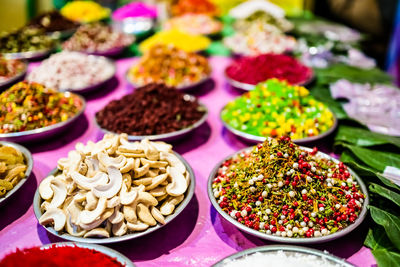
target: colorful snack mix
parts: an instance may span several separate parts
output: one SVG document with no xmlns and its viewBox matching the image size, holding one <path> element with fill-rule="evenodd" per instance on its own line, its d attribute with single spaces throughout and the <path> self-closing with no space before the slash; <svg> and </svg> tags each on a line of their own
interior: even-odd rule
<svg viewBox="0 0 400 267">
<path fill-rule="evenodd" d="M 195 53 L 188 53 L 173 46 L 159 45 L 155 45 L 147 52 L 141 58 L 128 72 L 128 77 L 133 83 L 141 86 L 151 83 L 164 83 L 169 86 L 181 87 L 190 85 L 208 77 L 211 71 L 211 69 L 206 58 Z"/>
<path fill-rule="evenodd" d="M 365 196 L 357 182 L 348 169 L 342 162 L 336 162 L 319 154 L 316 148 L 309 152 L 292 143 L 288 137 L 282 137 L 278 139 L 270 139 L 254 147 L 250 150 L 237 154 L 223 163 L 215 177 L 212 186 L 214 195 L 222 210 L 243 225 L 266 234 L 290 238 L 309 238 L 326 236 L 342 230 L 354 223 L 360 215 Z"/>
<path fill-rule="evenodd" d="M 26 248 L 21 250 L 19 249 L 7 255 L 0 261 L 0 265 L 4 267 L 9 267 L 21 265 L 25 266 L 58 267 L 78 266 L 83 267 L 122 267 L 124 266 L 115 259 L 101 252 L 92 249 L 73 246 L 60 246 L 55 244 L 50 247 L 42 250 L 40 247 Z"/>
<path fill-rule="evenodd" d="M 119 133 L 126 133 L 129 135 L 155 135 L 173 132 L 186 128 L 193 125 L 203 117 L 205 112 L 196 100 L 194 101 L 189 100 L 186 96 L 174 88 L 168 87 L 162 84 L 150 84 L 137 89 L 132 93 L 118 100 L 112 101 L 96 114 L 97 123 L 103 128 L 109 131 Z"/>
<path fill-rule="evenodd" d="M 177 16 L 189 13 L 196 14 L 205 14 L 209 15 L 214 16 L 218 14 L 218 11 L 215 5 L 211 2 L 207 0 L 179 0 L 172 6 L 171 10 L 173 15 Z"/>
<path fill-rule="evenodd" d="M 3 82 L 11 78 L 12 78 L 22 72 L 25 68 L 25 63 L 19 60 L 11 59 L 10 60 L 0 57 L 0 82 Z"/>
<path fill-rule="evenodd" d="M 329 130 L 334 124 L 335 119 L 333 113 L 322 103 L 314 99 L 306 88 L 299 86 L 294 86 L 290 85 L 285 81 L 280 81 L 276 79 L 271 79 L 263 83 L 258 84 L 255 89 L 228 103 L 222 111 L 222 119 L 229 125 L 234 128 L 243 132 L 257 136 L 272 137 L 285 135 L 290 136 L 293 140 L 316 136 Z"/>
<path fill-rule="evenodd" d="M 312 76 L 312 70 L 292 57 L 287 55 L 268 54 L 265 54 L 253 57 L 244 57 L 234 61 L 226 70 L 226 74 L 229 78 L 240 82 L 254 85 L 272 78 L 276 78 L 280 80 L 285 80 L 292 84 L 302 84 L 308 81 Z"/>
<path fill-rule="evenodd" d="M 181 16 L 172 18 L 167 21 L 164 26 L 165 30 L 175 29 L 192 34 L 205 34 L 203 35 L 211 34 L 215 34 L 221 31 L 223 27 L 223 24 L 217 20 L 209 16 L 202 14 L 186 14 Z"/>
<path fill-rule="evenodd" d="M 55 44 L 55 40 L 51 37 L 45 34 L 44 30 L 32 27 L 25 27 L 15 32 L 9 33 L 1 37 L 0 38 L 0 53 L 15 53 L 33 51 L 45 50 L 53 48 Z"/>
<path fill-rule="evenodd" d="M 103 7 L 97 3 L 93 1 L 71 1 L 66 4 L 60 11 L 63 16 L 71 20 L 79 22 L 83 22 L 85 23 L 99 21 L 108 18 L 110 14 L 110 9 Z"/>
<path fill-rule="evenodd" d="M 21 179 L 25 178 L 25 174 L 27 167 L 26 160 L 22 152 L 12 147 L 0 145 L 0 197 L 3 197 L 6 193 L 14 188 L 18 184 Z"/>
<path fill-rule="evenodd" d="M 0 133 L 9 133 L 26 131 L 41 128 L 65 121 L 74 116 L 82 109 L 82 105 L 81 100 L 77 97 L 68 93 L 60 93 L 44 87 L 44 86 L 36 83 L 20 82 L 0 94 L 0 101 L 2 104 L 0 108 Z"/>
<path fill-rule="evenodd" d="M 111 49 L 124 47 L 133 43 L 135 37 L 113 30 L 111 27 L 101 23 L 93 23 L 91 24 L 83 25 L 79 27 L 75 34 L 62 45 L 63 49 L 71 51 L 76 51 L 92 53 L 95 52 L 103 52 L 111 50 Z"/>
<path fill-rule="evenodd" d="M 41 28 L 45 30 L 45 32 L 50 32 L 63 31 L 76 29 L 79 25 L 80 24 L 67 18 L 61 15 L 58 10 L 52 10 L 54 11 L 47 12 L 40 15 L 31 20 L 28 25 L 35 27 Z"/>
<path fill-rule="evenodd" d="M 183 32 L 176 29 L 171 30 L 158 32 L 141 43 L 139 47 L 141 52 L 145 52 L 149 50 L 153 46 L 159 44 L 172 45 L 187 52 L 196 52 L 207 49 L 211 42 L 209 38 L 199 35 L 194 35 Z"/>
</svg>

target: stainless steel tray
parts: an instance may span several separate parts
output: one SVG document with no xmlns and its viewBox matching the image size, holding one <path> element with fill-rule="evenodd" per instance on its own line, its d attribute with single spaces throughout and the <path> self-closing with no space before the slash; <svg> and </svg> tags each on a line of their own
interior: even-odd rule
<svg viewBox="0 0 400 267">
<path fill-rule="evenodd" d="M 158 223 L 155 227 L 150 227 L 146 230 L 141 232 L 136 232 L 118 237 L 102 238 L 91 238 L 75 237 L 66 233 L 60 233 L 55 231 L 53 227 L 47 226 L 48 227 L 43 226 L 48 232 L 60 238 L 71 241 L 85 243 L 96 243 L 98 244 L 115 243 L 133 239 L 149 234 L 155 231 L 168 224 L 180 214 L 190 202 L 194 194 L 195 186 L 195 178 L 194 173 L 191 167 L 187 161 L 180 155 L 175 152 L 174 153 L 182 162 L 185 166 L 190 176 L 190 185 L 185 193 L 185 197 L 183 201 L 177 206 L 173 214 L 165 217 L 165 222 L 164 226 Z M 42 212 L 40 206 L 42 202 L 38 188 L 34 196 L 33 205 L 34 211 L 37 221 L 42 216 Z M 59 170 L 54 169 L 49 175 L 55 174 Z"/>
<path fill-rule="evenodd" d="M 225 158 L 218 163 L 217 164 L 212 171 L 209 176 L 207 186 L 208 192 L 208 196 L 212 204 L 217 211 L 222 217 L 242 231 L 259 238 L 276 242 L 295 244 L 308 244 L 328 242 L 346 235 L 353 231 L 355 229 L 362 223 L 365 218 L 367 214 L 367 208 L 369 201 L 368 190 L 361 178 L 352 170 L 349 167 L 348 170 L 351 174 L 357 181 L 359 185 L 361 190 L 366 197 L 365 197 L 361 212 L 355 222 L 344 229 L 328 235 L 320 237 L 302 238 L 295 238 L 285 237 L 270 235 L 261 232 L 248 227 L 240 223 L 234 219 L 228 214 L 221 209 L 216 200 L 213 194 L 212 187 L 212 183 L 219 169 L 224 161 L 231 158 L 235 155 L 252 149 L 254 147 L 247 147 Z M 339 161 L 322 152 L 318 152 L 317 156 L 318 155 L 332 160 L 338 164 Z M 310 152 L 313 150 L 305 147 L 300 147 L 303 149 Z"/>
<path fill-rule="evenodd" d="M 22 187 L 23 184 L 28 180 L 31 175 L 31 174 L 33 167 L 33 159 L 31 154 L 29 150 L 28 150 L 24 147 L 18 144 L 8 142 L 0 141 L 0 145 L 12 147 L 22 152 L 22 153 L 25 157 L 27 165 L 27 168 L 25 172 L 25 177 L 20 180 L 16 185 L 14 188 L 9 191 L 2 197 L 0 197 L 0 206 L 7 201 L 8 197 L 9 198 Z"/>
<path fill-rule="evenodd" d="M 22 60 L 24 64 L 24 67 L 22 71 L 14 76 L 2 82 L 0 82 L 0 88 L 4 88 L 5 89 L 10 86 L 14 83 L 20 80 L 26 75 L 27 71 L 28 64 L 27 61 L 23 60 Z"/>
</svg>

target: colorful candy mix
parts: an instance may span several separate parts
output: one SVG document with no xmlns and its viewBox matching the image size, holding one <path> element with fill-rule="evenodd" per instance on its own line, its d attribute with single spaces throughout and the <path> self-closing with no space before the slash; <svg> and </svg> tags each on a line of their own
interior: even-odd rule
<svg viewBox="0 0 400 267">
<path fill-rule="evenodd" d="M 71 1 L 66 4 L 60 11 L 63 16 L 71 20 L 79 22 L 87 22 L 85 23 L 97 21 L 108 18 L 110 14 L 110 9 L 103 7 L 97 3 L 92 1 Z"/>
<path fill-rule="evenodd" d="M 271 137 L 286 135 L 295 140 L 318 135 L 329 130 L 333 125 L 335 119 L 332 112 L 322 103 L 317 101 L 311 96 L 306 88 L 299 86 L 294 86 L 290 85 L 285 81 L 280 81 L 276 79 L 272 79 L 262 83 L 258 84 L 253 91 L 249 92 L 227 104 L 222 113 L 222 119 L 232 127 L 243 132 L 257 136 Z"/>
<path fill-rule="evenodd" d="M 82 105 L 81 100 L 77 97 L 68 93 L 61 93 L 48 89 L 41 85 L 36 83 L 20 82 L 0 94 L 0 100 L 1 104 L 0 111 L 0 133 L 9 133 L 25 131 L 41 128 L 65 121 L 74 116 L 82 109 Z"/>
<path fill-rule="evenodd" d="M 142 42 L 139 47 L 142 52 L 147 52 L 153 45 L 159 44 L 172 45 L 187 52 L 195 52 L 200 51 L 206 49 L 210 45 L 211 41 L 209 38 L 203 36 L 190 34 L 174 29 L 173 30 L 163 31 L 157 33 L 151 37 Z"/>
<path fill-rule="evenodd" d="M 192 34 L 213 34 L 217 33 L 221 31 L 223 26 L 222 23 L 214 19 L 209 16 L 202 14 L 186 14 L 181 16 L 172 18 L 165 23 L 164 28 L 166 30 L 175 29 Z"/>
<path fill-rule="evenodd" d="M 169 86 L 181 87 L 190 85 L 208 77 L 211 71 L 211 69 L 206 58 L 195 53 L 188 53 L 173 46 L 157 45 L 151 48 L 148 52 L 144 54 L 137 64 L 136 64 L 129 70 L 128 77 L 133 83 L 141 86 L 151 83 L 164 83 Z"/>
<path fill-rule="evenodd" d="M 12 78 L 22 72 L 25 68 L 25 63 L 19 60 L 14 60 L 12 59 L 8 60 L 0 57 L 0 82 L 3 82 L 11 78 Z"/>
<path fill-rule="evenodd" d="M 63 49 L 73 51 L 78 51 L 91 53 L 96 52 L 103 52 L 111 50 L 111 49 L 124 47 L 131 44 L 135 40 L 132 36 L 113 30 L 110 26 L 99 23 L 94 23 L 92 24 L 82 25 L 70 39 L 63 43 Z"/>
<path fill-rule="evenodd" d="M 254 85 L 272 78 L 276 78 L 280 80 L 285 80 L 292 84 L 300 84 L 304 83 L 312 77 L 312 70 L 305 66 L 295 59 L 287 55 L 264 54 L 253 57 L 244 57 L 235 61 L 226 69 L 226 73 L 229 78 L 240 82 Z"/>
<path fill-rule="evenodd" d="M 354 223 L 360 214 L 365 196 L 361 191 L 357 181 L 342 162 L 336 162 L 317 153 L 316 147 L 312 152 L 306 151 L 291 142 L 289 137 L 283 137 L 279 139 L 272 139 L 256 146 L 251 150 L 237 154 L 223 163 L 213 181 L 213 193 L 223 211 L 227 213 L 241 224 L 269 235 L 291 238 L 309 238 L 326 236 L 342 230 Z"/>
<path fill-rule="evenodd" d="M 216 6 L 211 2 L 207 0 L 178 0 L 172 7 L 172 15 L 177 16 L 189 13 L 198 14 L 202 14 L 213 15 L 211 16 L 217 15 L 218 12 Z"/>
</svg>

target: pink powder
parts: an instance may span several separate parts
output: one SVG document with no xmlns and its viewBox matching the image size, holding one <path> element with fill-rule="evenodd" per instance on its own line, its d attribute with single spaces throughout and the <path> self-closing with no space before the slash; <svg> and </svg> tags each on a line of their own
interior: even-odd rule
<svg viewBox="0 0 400 267">
<path fill-rule="evenodd" d="M 121 7 L 113 12 L 112 18 L 115 20 L 122 20 L 126 18 L 133 17 L 148 17 L 153 18 L 157 17 L 157 11 L 156 7 L 149 5 L 146 4 L 142 2 L 133 2 L 128 4 Z"/>
</svg>

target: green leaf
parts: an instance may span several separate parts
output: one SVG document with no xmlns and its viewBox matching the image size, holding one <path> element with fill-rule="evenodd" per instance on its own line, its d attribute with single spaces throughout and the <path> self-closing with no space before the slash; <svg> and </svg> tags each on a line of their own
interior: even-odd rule
<svg viewBox="0 0 400 267">
<path fill-rule="evenodd" d="M 385 230 L 388 237 L 395 247 L 399 250 L 400 250 L 400 218 L 386 211 L 373 206 L 369 206 L 370 211 L 372 219 L 378 224 L 384 227 Z"/>
<path fill-rule="evenodd" d="M 315 87 L 311 88 L 310 93 L 312 95 L 318 100 L 326 104 L 336 116 L 339 119 L 348 119 L 347 113 L 343 110 L 342 105 L 337 101 L 332 98 L 329 89 L 321 87 Z"/>
<path fill-rule="evenodd" d="M 379 267 L 390 267 L 399 266 L 400 260 L 400 253 L 383 249 L 379 249 L 375 250 L 372 250 L 372 254 L 374 255 L 375 259 L 376 260 Z"/>
<path fill-rule="evenodd" d="M 393 202 L 397 205 L 400 206 L 400 194 L 397 193 L 388 189 L 377 184 L 372 183 L 369 187 L 369 190 Z"/>
<path fill-rule="evenodd" d="M 359 146 L 372 146 L 386 144 L 392 144 L 400 148 L 400 138 L 390 136 L 372 132 L 366 129 L 342 125 L 339 128 L 336 136 L 334 141 L 341 141 L 353 144 Z"/>
<path fill-rule="evenodd" d="M 392 166 L 400 169 L 400 158 L 399 154 L 388 152 L 384 152 L 376 150 L 366 149 L 368 148 L 359 147 L 347 144 L 343 144 L 343 146 L 347 147 L 362 161 L 369 166 L 381 172 L 383 172 L 386 166 Z"/>
<path fill-rule="evenodd" d="M 328 85 L 335 82 L 340 79 L 344 79 L 348 80 L 352 82 L 361 83 L 373 83 L 371 84 L 380 83 L 392 83 L 392 77 L 378 68 L 367 69 L 363 69 L 343 64 L 336 64 L 324 69 L 315 69 L 316 74 L 317 78 L 317 83 L 321 85 Z"/>
<path fill-rule="evenodd" d="M 391 242 L 385 232 L 384 228 L 378 225 L 373 225 L 373 226 L 372 230 L 371 227 L 368 232 L 367 236 L 364 242 L 364 245 L 374 250 L 379 249 L 381 249 L 396 250 L 396 249 Z"/>
</svg>

